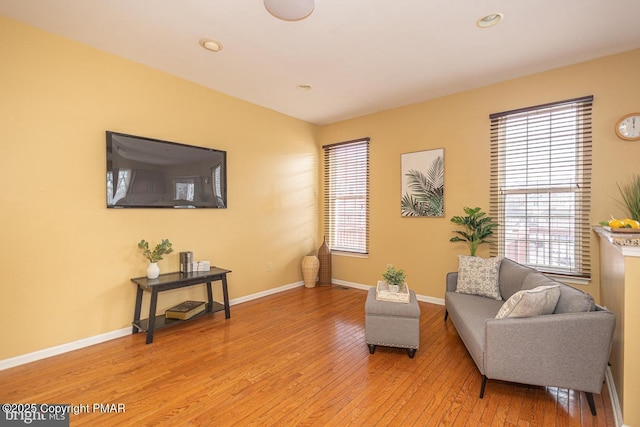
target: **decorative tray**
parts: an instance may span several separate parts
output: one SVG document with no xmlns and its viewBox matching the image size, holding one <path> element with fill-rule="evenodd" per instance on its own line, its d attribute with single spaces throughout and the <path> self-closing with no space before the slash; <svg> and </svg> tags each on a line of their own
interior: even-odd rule
<svg viewBox="0 0 640 427">
<path fill-rule="evenodd" d="M 384 281 L 378 281 L 376 291 L 376 300 L 383 301 L 391 302 L 408 303 L 410 302 L 410 295 L 408 286 L 405 282 L 404 286 L 401 286 L 399 292 L 393 292 L 389 290 L 389 285 Z"/>
<path fill-rule="evenodd" d="M 640 229 L 626 228 L 614 228 L 607 226 L 602 227 L 607 231 L 614 233 L 638 234 L 640 234 Z"/>
</svg>

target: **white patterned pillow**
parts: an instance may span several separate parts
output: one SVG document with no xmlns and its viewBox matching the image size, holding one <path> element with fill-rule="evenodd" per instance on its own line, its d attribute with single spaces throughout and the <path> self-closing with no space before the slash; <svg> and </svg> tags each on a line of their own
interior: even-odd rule
<svg viewBox="0 0 640 427">
<path fill-rule="evenodd" d="M 502 299 L 500 294 L 498 281 L 500 265 L 502 258 L 497 257 L 485 259 L 479 257 L 459 255 L 459 263 L 456 293 L 470 294 L 488 297 L 498 300 Z"/>
<path fill-rule="evenodd" d="M 549 286 L 540 286 L 530 290 L 525 290 L 517 292 L 504 303 L 495 318 L 500 319 L 511 317 L 530 317 L 540 315 L 552 314 L 554 311 L 560 296 L 560 285 L 551 285 Z"/>
</svg>

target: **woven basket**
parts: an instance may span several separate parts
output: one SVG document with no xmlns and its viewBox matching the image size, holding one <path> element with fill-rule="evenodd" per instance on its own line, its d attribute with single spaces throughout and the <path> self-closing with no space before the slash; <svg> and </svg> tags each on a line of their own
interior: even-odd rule
<svg viewBox="0 0 640 427">
<path fill-rule="evenodd" d="M 325 237 L 321 246 L 318 251 L 318 256 L 320 264 L 319 273 L 319 286 L 330 286 L 332 274 L 331 273 L 331 251 L 326 242 L 326 237 Z"/>
</svg>

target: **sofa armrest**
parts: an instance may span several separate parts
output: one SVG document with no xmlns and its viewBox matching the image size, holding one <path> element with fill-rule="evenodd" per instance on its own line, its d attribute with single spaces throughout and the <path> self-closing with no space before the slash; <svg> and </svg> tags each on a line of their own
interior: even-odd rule
<svg viewBox="0 0 640 427">
<path fill-rule="evenodd" d="M 446 291 L 449 292 L 453 292 L 456 290 L 457 286 L 457 282 L 458 272 L 448 272 L 446 278 Z"/>
<path fill-rule="evenodd" d="M 484 358 L 485 374 L 488 378 L 544 386 L 553 386 L 600 394 L 610 353 L 616 317 L 609 311 L 588 312 L 546 315 L 527 318 L 490 319 L 486 321 L 485 352 Z"/>
</svg>

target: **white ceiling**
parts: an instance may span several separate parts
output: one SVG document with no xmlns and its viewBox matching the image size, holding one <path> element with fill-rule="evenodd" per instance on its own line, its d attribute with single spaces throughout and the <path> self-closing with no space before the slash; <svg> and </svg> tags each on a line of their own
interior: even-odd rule
<svg viewBox="0 0 640 427">
<path fill-rule="evenodd" d="M 115 54 L 230 95 L 315 124 L 324 124 L 434 98 L 549 69 L 640 47 L 640 0 L 317 0 L 314 12 L 306 20 L 291 22 L 278 20 L 266 11 L 261 0 L 0 0 L 0 14 Z M 496 27 L 482 30 L 475 25 L 478 18 L 494 12 L 504 12 L 505 19 Z M 214 38 L 225 47 L 218 54 L 203 50 L 198 43 L 201 38 Z M 299 84 L 312 84 L 312 91 L 303 92 L 296 89 Z"/>
</svg>

